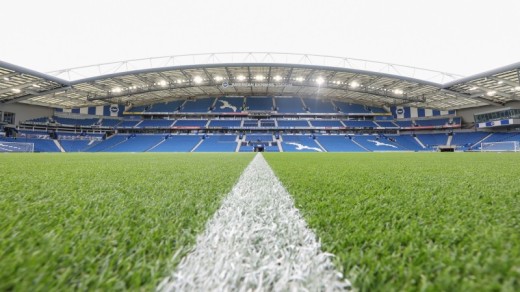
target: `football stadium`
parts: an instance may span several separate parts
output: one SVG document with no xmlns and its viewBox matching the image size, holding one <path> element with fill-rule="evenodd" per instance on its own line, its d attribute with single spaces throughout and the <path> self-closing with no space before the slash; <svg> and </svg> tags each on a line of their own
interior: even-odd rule
<svg viewBox="0 0 520 292">
<path fill-rule="evenodd" d="M 66 291 L 70 290 L 195 291 L 520 291 L 520 97 L 520 62 L 464 76 L 419 67 L 331 55 L 282 52 L 227 52 L 182 54 L 117 61 L 44 72 L 2 60 L 0 66 L 0 291 Z"/>
</svg>

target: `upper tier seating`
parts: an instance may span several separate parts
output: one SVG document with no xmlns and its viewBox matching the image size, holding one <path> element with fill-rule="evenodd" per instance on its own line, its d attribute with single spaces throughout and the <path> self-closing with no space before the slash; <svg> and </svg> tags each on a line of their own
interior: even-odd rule
<svg viewBox="0 0 520 292">
<path fill-rule="evenodd" d="M 200 113 L 209 111 L 214 102 L 215 98 L 199 98 L 201 99 L 188 100 L 184 103 L 182 108 L 181 108 L 180 112 L 198 112 Z"/>
<path fill-rule="evenodd" d="M 441 118 L 443 119 L 433 119 L 421 120 L 417 120 L 415 121 L 416 125 L 421 127 L 430 126 L 434 126 L 436 127 L 440 126 L 444 126 L 448 124 L 449 119 L 445 118 Z"/>
<path fill-rule="evenodd" d="M 301 98 L 297 97 L 276 97 L 275 100 L 276 105 L 278 113 L 304 113 L 306 112 L 303 106 L 303 104 Z"/>
<path fill-rule="evenodd" d="M 217 99 L 217 100 L 214 107 L 213 112 L 241 112 L 244 105 L 244 98 L 242 97 L 221 97 Z"/>
<path fill-rule="evenodd" d="M 36 118 L 28 120 L 25 122 L 36 123 L 41 123 L 45 124 L 48 123 L 49 120 L 48 117 L 39 117 L 41 118 Z"/>
<path fill-rule="evenodd" d="M 62 125 L 77 126 L 83 126 L 87 127 L 92 126 L 98 123 L 99 119 L 100 118 L 89 118 L 85 119 L 79 118 L 69 118 L 59 117 L 55 116 L 57 117 L 53 117 L 53 120 L 58 123 Z"/>
<path fill-rule="evenodd" d="M 520 141 L 520 133 L 518 132 L 496 132 L 498 133 L 494 133 L 489 137 L 482 142 L 494 142 L 513 141 Z"/>
<path fill-rule="evenodd" d="M 380 127 L 387 128 L 398 128 L 400 127 L 393 122 L 391 121 L 383 121 L 379 120 L 374 122 Z"/>
<path fill-rule="evenodd" d="M 136 126 L 136 125 L 142 121 L 139 120 L 123 120 L 123 121 L 115 127 L 120 128 L 132 128 Z"/>
<path fill-rule="evenodd" d="M 341 112 L 346 113 L 353 114 L 351 113 L 359 114 L 357 113 L 362 114 L 371 113 L 369 109 L 363 105 L 347 103 L 345 102 L 335 101 L 336 106 L 338 107 Z"/>
<path fill-rule="evenodd" d="M 100 126 L 105 127 L 116 127 L 120 122 L 121 124 L 121 120 L 117 119 L 115 119 L 103 118 L 101 122 Z"/>
<path fill-rule="evenodd" d="M 326 99 L 320 99 L 302 98 L 303 101 L 308 109 L 309 113 L 336 113 L 338 112 L 333 104 L 332 104 L 330 100 Z"/>
<path fill-rule="evenodd" d="M 273 109 L 273 101 L 272 97 L 269 97 L 265 96 L 267 97 L 247 97 L 246 100 L 246 108 L 250 111 L 272 111 Z"/>
<path fill-rule="evenodd" d="M 185 101 L 186 100 L 177 100 L 173 101 L 153 104 L 145 108 L 145 112 L 150 113 L 155 113 L 159 112 L 170 113 L 178 111 L 182 105 Z"/>
<path fill-rule="evenodd" d="M 274 128 L 276 125 L 274 120 L 260 120 L 260 127 L 267 127 Z"/>
<path fill-rule="evenodd" d="M 257 120 L 244 120 L 243 123 L 243 127 L 259 127 L 259 121 Z"/>
</svg>

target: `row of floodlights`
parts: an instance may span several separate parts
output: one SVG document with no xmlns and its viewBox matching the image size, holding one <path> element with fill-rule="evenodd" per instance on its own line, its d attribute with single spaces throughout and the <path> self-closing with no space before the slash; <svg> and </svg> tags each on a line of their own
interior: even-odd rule
<svg viewBox="0 0 520 292">
<path fill-rule="evenodd" d="M 170 85 L 170 83 L 164 80 L 161 80 L 153 84 L 155 86 L 159 86 L 166 87 Z M 195 76 L 191 81 L 196 84 L 200 84 L 206 80 L 199 76 Z M 319 77 L 310 81 L 314 81 L 318 86 L 320 86 L 325 83 L 325 78 Z M 358 81 L 352 81 L 347 85 L 351 88 L 355 89 L 360 87 L 361 85 Z M 264 75 L 256 75 L 252 80 L 259 81 L 263 81 L 267 79 Z M 246 81 L 247 77 L 243 75 L 239 75 L 233 79 L 235 79 L 240 82 Z M 112 93 L 121 93 L 124 89 L 120 87 L 117 87 L 111 90 Z M 338 81 L 330 81 L 331 84 L 336 85 L 342 85 L 347 84 L 346 82 Z M 189 82 L 189 80 L 183 79 L 177 79 L 174 83 L 180 84 L 184 83 Z M 395 94 L 400 95 L 404 93 L 402 89 L 395 89 L 391 91 Z M 220 76 L 216 76 L 213 78 L 216 82 L 220 82 L 224 81 L 224 78 Z M 298 82 L 303 82 L 306 78 L 300 77 L 291 78 Z M 273 77 L 273 80 L 278 81 L 282 81 L 284 78 L 278 75 Z M 138 88 L 137 86 L 130 86 L 127 90 L 134 90 Z M 368 87 L 368 89 L 377 90 L 381 88 L 372 87 Z"/>
</svg>

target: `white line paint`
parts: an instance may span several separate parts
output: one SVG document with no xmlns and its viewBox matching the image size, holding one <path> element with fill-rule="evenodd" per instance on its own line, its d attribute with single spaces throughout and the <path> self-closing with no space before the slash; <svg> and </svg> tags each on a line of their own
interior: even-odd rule
<svg viewBox="0 0 520 292">
<path fill-rule="evenodd" d="M 274 174 L 262 155 L 258 154 L 242 174 L 238 182 L 223 202 L 222 206 L 208 223 L 205 232 L 198 237 L 195 247 L 181 262 L 171 276 L 163 280 L 157 288 L 158 291 L 231 291 L 267 290 L 272 291 L 329 291 L 344 290 L 350 287 L 348 280 L 342 280 L 342 275 L 334 269 L 331 260 L 332 255 L 322 252 L 313 232 L 309 229 L 294 205 L 291 197 Z"/>
</svg>

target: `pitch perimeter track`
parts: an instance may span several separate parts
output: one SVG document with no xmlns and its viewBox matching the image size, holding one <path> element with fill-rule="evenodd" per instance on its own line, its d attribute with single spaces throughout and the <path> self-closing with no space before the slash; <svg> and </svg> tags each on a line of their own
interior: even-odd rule
<svg viewBox="0 0 520 292">
<path fill-rule="evenodd" d="M 340 291 L 350 288 L 349 280 L 343 280 L 340 272 L 336 271 L 330 259 L 333 255 L 322 252 L 314 233 L 310 230 L 294 205 L 292 198 L 279 181 L 261 154 L 257 154 L 242 174 L 238 182 L 224 200 L 221 207 L 208 223 L 203 234 L 199 235 L 194 249 L 182 260 L 171 276 L 163 280 L 157 288 L 158 291 L 247 291 L 251 290 L 286 291 Z"/>
</svg>

